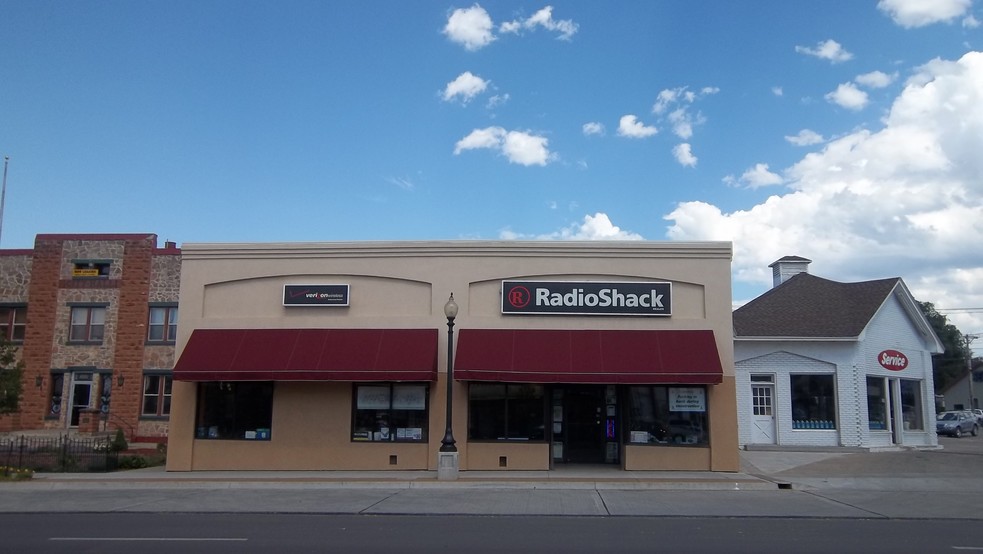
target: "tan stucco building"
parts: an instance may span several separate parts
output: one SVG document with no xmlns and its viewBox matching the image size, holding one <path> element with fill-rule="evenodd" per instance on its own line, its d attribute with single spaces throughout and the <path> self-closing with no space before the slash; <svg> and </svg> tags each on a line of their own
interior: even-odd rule
<svg viewBox="0 0 983 554">
<path fill-rule="evenodd" d="M 234 469 L 325 470 L 436 469 L 445 426 L 447 358 L 453 359 L 453 429 L 461 470 L 544 470 L 559 464 L 598 463 L 626 469 L 739 471 L 731 312 L 730 243 L 449 241 L 403 242 L 228 244 L 186 244 L 182 246 L 181 298 L 167 468 L 171 471 Z M 451 292 L 459 309 L 453 328 L 453 356 L 448 356 L 448 323 L 443 309 Z"/>
</svg>

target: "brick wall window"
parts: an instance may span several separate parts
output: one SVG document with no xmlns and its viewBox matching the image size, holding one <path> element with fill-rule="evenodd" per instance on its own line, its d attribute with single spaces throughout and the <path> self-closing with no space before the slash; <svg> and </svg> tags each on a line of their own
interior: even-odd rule
<svg viewBox="0 0 983 554">
<path fill-rule="evenodd" d="M 175 341 L 178 321 L 178 308 L 175 304 L 168 306 L 151 306 L 149 310 L 148 337 L 148 342 L 161 343 L 172 343 Z"/>
<path fill-rule="evenodd" d="M 143 393 L 141 415 L 148 418 L 169 416 L 171 402 L 172 376 L 168 374 L 145 374 L 143 384 Z"/>
<path fill-rule="evenodd" d="M 0 309 L 0 337 L 12 342 L 22 342 L 25 337 L 27 306 L 2 306 Z"/>
<path fill-rule="evenodd" d="M 105 306 L 75 306 L 71 308 L 71 325 L 69 337 L 69 342 L 101 343 L 104 337 L 104 333 L 106 310 Z"/>
</svg>

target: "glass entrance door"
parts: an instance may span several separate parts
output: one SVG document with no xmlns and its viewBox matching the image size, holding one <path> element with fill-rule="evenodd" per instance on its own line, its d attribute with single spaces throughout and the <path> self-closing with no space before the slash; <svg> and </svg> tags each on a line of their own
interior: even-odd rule
<svg viewBox="0 0 983 554">
<path fill-rule="evenodd" d="M 69 427 L 78 427 L 81 411 L 90 408 L 91 400 L 93 373 L 72 373 L 72 383 L 70 392 L 71 396 L 69 403 L 71 410 L 69 420 Z"/>
<path fill-rule="evenodd" d="M 555 462 L 595 464 L 619 462 L 619 445 L 616 430 L 616 387 L 612 385 L 562 385 L 553 389 L 553 418 L 552 427 L 553 456 Z"/>
</svg>

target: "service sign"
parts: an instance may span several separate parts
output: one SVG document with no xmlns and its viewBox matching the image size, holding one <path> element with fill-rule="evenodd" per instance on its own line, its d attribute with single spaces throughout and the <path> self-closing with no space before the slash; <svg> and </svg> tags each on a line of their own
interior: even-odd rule
<svg viewBox="0 0 983 554">
<path fill-rule="evenodd" d="M 671 282 L 604 282 L 502 281 L 502 314 L 608 315 L 651 316 L 671 316 Z"/>
<path fill-rule="evenodd" d="M 283 306 L 349 306 L 349 285 L 343 284 L 291 285 L 284 285 L 283 294 Z"/>
<path fill-rule="evenodd" d="M 906 369 L 909 364 L 908 358 L 901 352 L 894 350 L 886 350 L 878 353 L 878 361 L 881 366 L 889 370 L 896 371 L 900 371 Z"/>
</svg>

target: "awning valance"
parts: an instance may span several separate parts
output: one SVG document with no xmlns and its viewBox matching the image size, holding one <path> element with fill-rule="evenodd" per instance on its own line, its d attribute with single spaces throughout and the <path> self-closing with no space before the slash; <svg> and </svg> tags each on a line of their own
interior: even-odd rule
<svg viewBox="0 0 983 554">
<path fill-rule="evenodd" d="M 542 330 L 464 329 L 459 332 L 454 378 L 462 380 L 549 383 L 668 384 L 719 384 L 722 380 L 722 368 L 713 332 L 709 330 Z"/>
<path fill-rule="evenodd" d="M 436 379 L 437 329 L 195 329 L 174 368 L 174 379 L 188 381 L 429 381 Z"/>
</svg>

